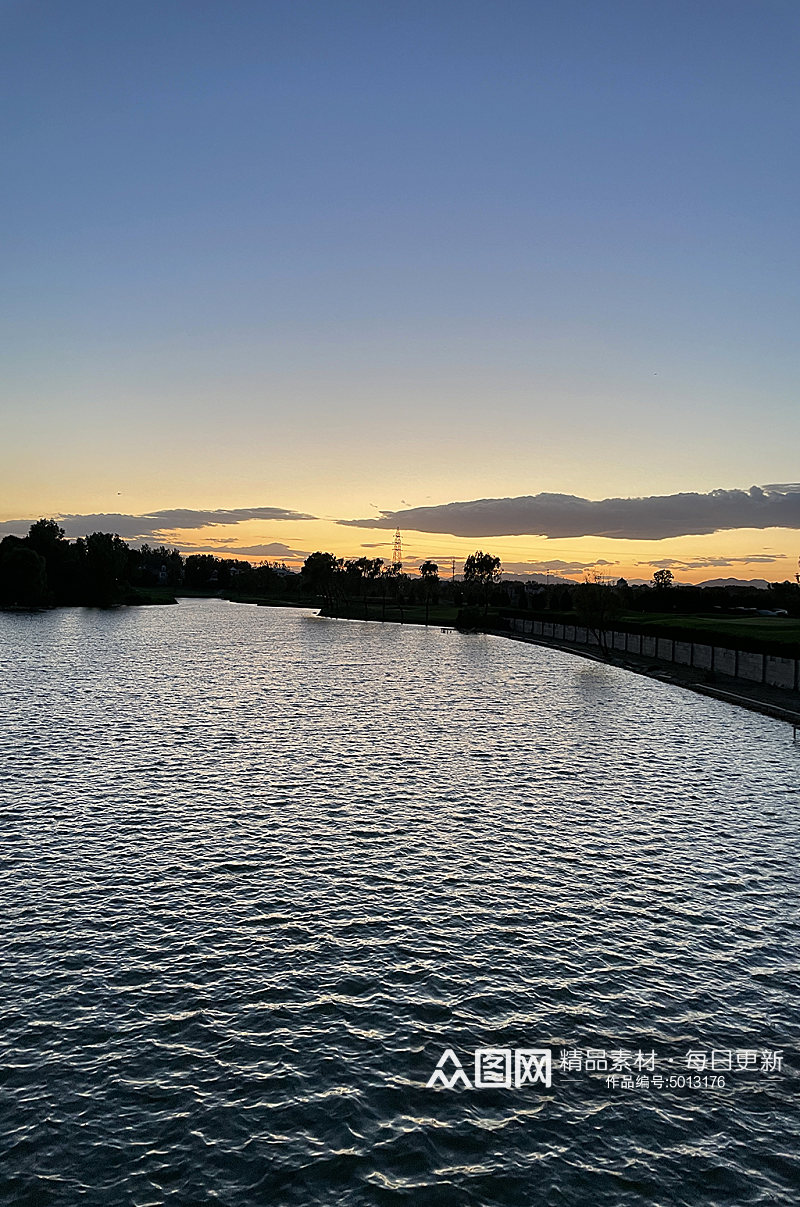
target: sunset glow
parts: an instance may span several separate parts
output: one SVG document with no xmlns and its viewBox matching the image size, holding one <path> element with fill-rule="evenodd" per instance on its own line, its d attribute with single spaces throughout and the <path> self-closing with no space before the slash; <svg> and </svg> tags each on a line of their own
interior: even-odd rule
<svg viewBox="0 0 800 1207">
<path fill-rule="evenodd" d="M 147 7 L 4 5 L 2 50 L 7 189 L 3 203 L 6 294 L 1 519 L 15 533 L 37 517 L 143 515 L 165 510 L 275 507 L 321 518 L 163 531 L 182 550 L 205 547 L 248 558 L 262 545 L 290 564 L 319 547 L 349 558 L 384 535 L 335 523 L 459 501 L 554 493 L 596 500 L 732 490 L 796 479 L 798 418 L 796 163 L 787 152 L 797 111 L 796 12 L 743 4 L 542 6 L 510 2 L 488 7 L 325 5 L 310 15 L 294 4 Z M 653 540 L 433 534 L 402 524 L 408 557 L 461 558 L 489 544 L 512 573 L 528 570 L 580 577 L 586 569 L 648 580 L 654 567 L 671 564 L 681 579 L 792 577 L 800 547 L 797 521 L 787 528 L 730 530 Z"/>
</svg>

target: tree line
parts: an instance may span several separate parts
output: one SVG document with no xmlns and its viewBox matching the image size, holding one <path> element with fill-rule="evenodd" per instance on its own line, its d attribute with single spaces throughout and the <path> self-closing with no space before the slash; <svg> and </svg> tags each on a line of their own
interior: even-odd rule
<svg viewBox="0 0 800 1207">
<path fill-rule="evenodd" d="M 211 592 L 231 587 L 238 575 L 248 575 L 253 590 L 279 579 L 281 567 L 254 567 L 248 562 L 205 555 L 182 556 L 178 550 L 163 545 L 131 547 L 116 534 L 96 532 L 74 540 L 66 540 L 64 529 L 53 519 L 41 519 L 33 524 L 26 537 L 7 536 L 0 543 L 0 607 L 39 608 L 57 606 L 108 606 L 152 602 L 154 588 L 185 589 Z"/>
<path fill-rule="evenodd" d="M 280 598 L 290 602 L 320 602 L 324 611 L 334 615 L 347 604 L 357 601 L 366 616 L 377 599 L 383 616 L 389 603 L 396 608 L 425 607 L 426 622 L 431 607 L 441 602 L 474 605 L 486 614 L 501 573 L 500 558 L 479 551 L 466 558 L 463 580 L 457 583 L 440 579 L 439 566 L 429 559 L 421 564 L 415 577 L 403 572 L 402 565 L 383 562 L 381 558 L 342 559 L 321 550 L 308 556 L 299 574 L 280 563 L 253 564 L 244 560 L 201 554 L 182 555 L 178 550 L 163 545 L 131 547 L 116 534 L 97 532 L 69 541 L 56 520 L 43 518 L 32 524 L 26 537 L 6 536 L 0 543 L 0 607 L 39 608 L 58 606 L 110 606 L 167 600 L 176 591 L 263 599 Z"/>
<path fill-rule="evenodd" d="M 325 614 L 401 619 L 412 609 L 415 619 L 429 620 L 431 609 L 442 607 L 464 628 L 490 628 L 499 612 L 578 616 L 590 627 L 603 631 L 620 615 L 641 612 L 689 614 L 784 608 L 790 616 L 800 616 L 800 585 L 790 582 L 770 584 L 768 593 L 753 587 L 676 587 L 670 570 L 657 570 L 650 585 L 628 584 L 624 578 L 611 583 L 595 575 L 581 583 L 504 580 L 500 557 L 480 550 L 467 556 L 459 579 L 443 577 L 435 560 L 422 561 L 415 574 L 404 573 L 402 565 L 375 558 L 342 559 L 327 551 L 309 554 L 298 573 L 279 563 L 253 564 L 245 560 L 202 554 L 185 555 L 165 545 L 132 547 L 115 534 L 96 532 L 71 541 L 54 519 L 39 519 L 25 537 L 7 536 L 0 543 L 0 607 L 37 608 L 68 605 L 109 606 L 170 600 L 178 592 L 320 605 Z"/>
<path fill-rule="evenodd" d="M 502 570 L 499 557 L 480 551 L 466 557 L 462 579 L 458 583 L 440 578 L 438 564 L 428 559 L 419 565 L 417 578 L 403 572 L 401 563 L 386 563 L 380 558 L 341 559 L 330 553 L 316 552 L 307 558 L 301 570 L 301 578 L 307 583 L 309 592 L 323 599 L 323 612 L 336 616 L 357 598 L 361 602 L 364 618 L 370 618 L 370 601 L 379 600 L 381 618 L 386 619 L 387 602 L 391 602 L 399 611 L 401 621 L 407 606 L 424 606 L 426 624 L 429 620 L 430 608 L 444 598 L 448 603 L 481 608 L 483 617 L 487 615 L 494 586 L 499 583 Z"/>
<path fill-rule="evenodd" d="M 156 589 L 263 598 L 296 596 L 322 602 L 324 610 L 334 613 L 345 600 L 359 599 L 366 610 L 371 599 L 380 598 L 384 614 L 387 602 L 403 605 L 424 605 L 427 612 L 443 593 L 459 602 L 463 594 L 488 609 L 492 585 L 500 579 L 500 559 L 480 552 L 466 559 L 463 585 L 454 594 L 451 583 L 443 587 L 437 564 L 429 560 L 420 565 L 417 578 L 403 573 L 401 564 L 384 563 L 383 558 L 340 559 L 329 553 L 316 552 L 307 557 L 299 574 L 280 563 L 253 564 L 244 560 L 201 554 L 182 555 L 178 550 L 163 545 L 131 547 L 116 534 L 97 532 L 69 541 L 56 520 L 43 518 L 32 524 L 26 537 L 6 536 L 0 543 L 0 607 L 41 608 L 57 606 L 111 606 L 152 601 Z"/>
</svg>

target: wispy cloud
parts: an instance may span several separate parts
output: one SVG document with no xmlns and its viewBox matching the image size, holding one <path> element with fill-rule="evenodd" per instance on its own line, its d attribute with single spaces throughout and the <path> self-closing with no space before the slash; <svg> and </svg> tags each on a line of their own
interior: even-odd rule
<svg viewBox="0 0 800 1207">
<path fill-rule="evenodd" d="M 284 561 L 295 561 L 309 557 L 309 551 L 294 549 L 280 542 L 275 542 L 259 545 L 242 546 L 232 545 L 228 542 L 214 541 L 206 545 L 190 545 L 183 542 L 180 547 L 182 552 L 188 555 L 210 553 L 216 555 L 228 555 L 245 558 L 251 557 L 266 558 Z"/>
<path fill-rule="evenodd" d="M 503 562 L 503 571 L 506 578 L 516 575 L 552 575 L 559 576 L 580 575 L 597 568 L 618 565 L 618 562 L 604 559 L 586 562 L 577 560 L 569 561 L 562 560 Z"/>
<path fill-rule="evenodd" d="M 118 513 L 76 514 L 62 514 L 54 517 L 64 529 L 67 536 L 73 538 L 97 531 L 112 532 L 127 540 L 143 540 L 168 541 L 173 532 L 223 525 L 233 525 L 253 520 L 287 521 L 292 520 L 311 520 L 317 518 L 312 515 L 276 507 L 253 507 L 251 508 L 204 510 L 182 509 L 167 509 L 139 515 Z M 30 519 L 0 521 L 0 536 L 9 534 L 24 535 L 30 526 Z"/>
<path fill-rule="evenodd" d="M 535 496 L 478 500 L 384 512 L 378 519 L 338 520 L 339 524 L 364 528 L 402 529 L 478 538 L 520 535 L 559 538 L 592 536 L 621 539 L 655 540 L 746 528 L 800 528 L 800 485 L 776 485 L 765 489 L 754 485 L 750 490 L 715 490 L 708 493 L 685 493 L 637 498 L 614 498 L 594 501 L 571 495 L 541 493 Z"/>
<path fill-rule="evenodd" d="M 687 570 L 727 567 L 737 564 L 770 564 L 787 559 L 782 555 L 772 555 L 756 554 L 749 556 L 728 557 L 724 556 L 702 556 L 685 559 L 665 558 L 647 561 L 641 561 L 634 563 L 638 566 Z"/>
</svg>

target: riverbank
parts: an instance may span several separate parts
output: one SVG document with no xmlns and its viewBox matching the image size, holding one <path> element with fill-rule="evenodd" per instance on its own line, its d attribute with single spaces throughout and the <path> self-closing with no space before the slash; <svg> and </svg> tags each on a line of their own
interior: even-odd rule
<svg viewBox="0 0 800 1207">
<path fill-rule="evenodd" d="M 516 632 L 503 627 L 491 627 L 493 619 L 501 624 L 514 622 L 489 615 L 486 632 L 491 635 L 530 644 L 559 649 L 582 658 L 615 665 L 641 675 L 677 685 L 775 718 L 800 728 L 800 696 L 797 692 L 768 684 L 728 678 L 721 674 L 711 677 L 707 669 L 660 659 L 630 650 L 609 649 L 606 659 L 600 654 L 597 646 L 586 646 L 552 636 Z M 254 596 L 232 592 L 209 592 L 182 588 L 155 587 L 135 590 L 124 601 L 126 606 L 174 604 L 181 598 L 223 598 L 230 602 L 289 609 L 319 607 L 319 600 L 280 597 Z M 328 618 L 421 626 L 426 624 L 425 607 L 418 605 L 400 605 L 394 601 L 386 601 L 384 616 L 382 601 L 370 600 L 365 617 L 362 600 L 356 605 L 340 607 L 338 616 Z M 431 604 L 427 619 L 429 627 L 454 629 L 459 610 L 454 604 Z"/>
<path fill-rule="evenodd" d="M 764 683 L 750 682 L 738 678 L 727 681 L 724 675 L 710 676 L 707 669 L 661 660 L 655 657 L 611 648 L 606 658 L 600 654 L 597 646 L 583 646 L 551 637 L 533 636 L 498 627 L 487 627 L 486 632 L 490 635 L 530 644 L 560 649 L 576 656 L 626 669 L 643 676 L 674 684 L 783 721 L 800 729 L 800 697 L 797 692 Z M 340 607 L 336 616 L 319 609 L 326 618 L 421 626 L 426 626 L 425 609 L 416 604 L 400 607 L 394 602 L 387 604 L 385 616 L 370 611 L 365 617 L 360 607 Z M 438 604 L 430 607 L 428 627 L 456 628 L 454 623 L 459 611 L 455 606 Z M 230 601 L 256 603 L 262 606 L 291 606 L 288 602 L 228 595 Z M 299 606 L 309 607 L 308 600 Z"/>
<path fill-rule="evenodd" d="M 554 639 L 530 636 L 512 632 L 495 630 L 492 635 L 528 644 L 559 649 L 576 656 L 609 665 L 614 665 L 641 675 L 677 685 L 778 719 L 800 729 L 800 703 L 797 693 L 763 684 L 746 683 L 738 679 L 728 687 L 704 681 L 704 672 L 692 667 L 671 663 L 660 663 L 654 659 L 626 652 L 609 651 L 607 658 L 602 657 L 597 651 Z"/>
</svg>

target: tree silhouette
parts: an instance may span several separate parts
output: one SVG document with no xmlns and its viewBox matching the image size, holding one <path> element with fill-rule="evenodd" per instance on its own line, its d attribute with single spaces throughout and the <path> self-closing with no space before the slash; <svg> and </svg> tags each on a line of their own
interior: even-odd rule
<svg viewBox="0 0 800 1207">
<path fill-rule="evenodd" d="M 578 585 L 574 594 L 574 603 L 579 622 L 593 634 L 604 657 L 609 658 L 608 629 L 621 610 L 620 598 L 616 590 L 604 582 L 601 576 L 595 574 L 594 578 L 588 578 Z"/>
<path fill-rule="evenodd" d="M 0 603 L 6 607 L 35 608 L 45 606 L 48 602 L 46 563 L 44 558 L 18 538 L 11 536 L 4 539 L 0 547 Z"/>
<path fill-rule="evenodd" d="M 425 624 L 428 625 L 429 615 L 429 608 L 432 595 L 438 586 L 439 582 L 438 572 L 439 568 L 437 564 L 430 560 L 422 563 L 419 567 L 419 572 L 422 578 L 425 602 Z"/>
<path fill-rule="evenodd" d="M 468 556 L 464 565 L 464 581 L 469 591 L 479 600 L 483 602 L 485 618 L 488 611 L 488 605 L 492 587 L 500 581 L 502 570 L 500 558 L 483 552 L 479 551 Z"/>
<path fill-rule="evenodd" d="M 184 577 L 186 586 L 196 589 L 202 589 L 218 582 L 217 569 L 217 558 L 208 554 L 194 554 L 186 558 L 184 570 Z"/>
<path fill-rule="evenodd" d="M 368 600 L 370 589 L 378 575 L 383 564 L 380 558 L 372 559 L 363 557 L 356 559 L 350 559 L 344 562 L 345 581 L 350 595 L 357 592 L 361 595 L 362 599 L 365 619 L 369 619 Z"/>
<path fill-rule="evenodd" d="M 184 580 L 184 562 L 178 550 L 164 546 L 152 547 L 145 543 L 139 549 L 129 548 L 129 576 L 132 583 L 145 586 L 163 586 L 178 587 Z"/>
<path fill-rule="evenodd" d="M 317 595 L 322 596 L 327 611 L 334 612 L 339 593 L 339 581 L 344 563 L 342 559 L 337 559 L 333 554 L 317 551 L 306 558 L 301 573 L 308 590 Z"/>
<path fill-rule="evenodd" d="M 85 562 L 86 584 L 88 593 L 86 602 L 94 606 L 108 607 L 119 601 L 121 584 L 125 581 L 128 559 L 128 548 L 125 542 L 117 535 L 96 532 L 77 542 L 85 547 Z"/>
<path fill-rule="evenodd" d="M 367 564 L 365 572 L 365 583 L 369 583 L 371 588 L 374 588 L 376 584 L 381 578 L 383 566 L 383 559 L 378 557 L 373 559 L 365 559 Z"/>
<path fill-rule="evenodd" d="M 381 573 L 382 597 L 382 620 L 385 620 L 386 603 L 387 593 L 397 599 L 402 574 L 401 563 L 391 563 L 384 566 Z"/>
<path fill-rule="evenodd" d="M 46 559 L 53 554 L 65 537 L 65 530 L 53 519 L 42 518 L 31 525 L 26 539 L 28 546 Z"/>
</svg>

